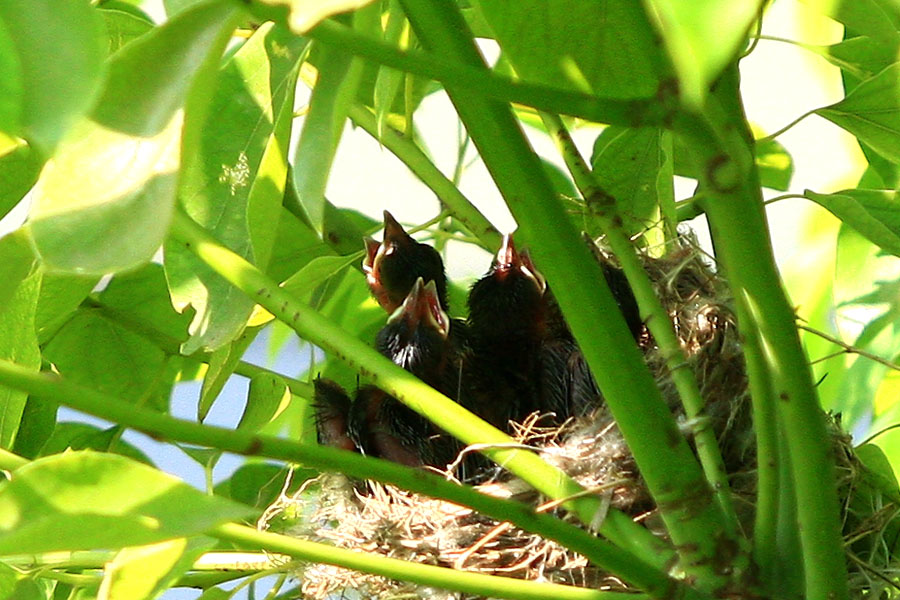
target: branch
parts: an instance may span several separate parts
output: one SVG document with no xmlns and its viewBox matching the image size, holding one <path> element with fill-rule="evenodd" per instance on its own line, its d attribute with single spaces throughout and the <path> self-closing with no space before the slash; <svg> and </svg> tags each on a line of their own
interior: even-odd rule
<svg viewBox="0 0 900 600">
<path fill-rule="evenodd" d="M 453 483 L 435 474 L 329 447 L 294 442 L 264 435 L 189 422 L 123 402 L 118 398 L 74 384 L 54 374 L 36 372 L 8 361 L 0 360 L 0 385 L 25 391 L 36 397 L 48 399 L 86 413 L 145 433 L 155 438 L 197 445 L 248 456 L 264 457 L 287 462 L 303 464 L 321 471 L 342 472 L 352 477 L 380 481 L 433 497 L 443 498 L 501 521 L 508 521 L 523 529 L 553 540 L 583 555 L 594 564 L 619 576 L 658 598 L 672 598 L 677 593 L 684 593 L 684 598 L 704 598 L 666 576 L 663 571 L 571 524 L 550 515 L 535 512 L 533 508 L 515 501 L 500 499 L 479 492 L 472 487 Z M 0 450 L 0 467 L 17 468 L 28 462 L 14 454 Z M 629 520 L 632 526 L 646 535 L 653 535 Z"/>
</svg>

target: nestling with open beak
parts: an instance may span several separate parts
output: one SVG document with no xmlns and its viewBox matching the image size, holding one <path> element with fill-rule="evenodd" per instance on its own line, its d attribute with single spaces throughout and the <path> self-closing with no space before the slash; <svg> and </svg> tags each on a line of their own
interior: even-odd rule
<svg viewBox="0 0 900 600">
<path fill-rule="evenodd" d="M 410 236 L 388 211 L 384 211 L 384 230 L 383 241 L 379 243 L 371 238 L 365 238 L 366 254 L 362 265 L 370 291 L 378 302 L 387 312 L 392 313 L 399 307 L 410 292 L 416 280 L 420 277 L 426 282 L 434 282 L 441 307 L 447 311 L 447 285 L 443 262 L 439 253 L 431 246 L 418 242 Z"/>
</svg>

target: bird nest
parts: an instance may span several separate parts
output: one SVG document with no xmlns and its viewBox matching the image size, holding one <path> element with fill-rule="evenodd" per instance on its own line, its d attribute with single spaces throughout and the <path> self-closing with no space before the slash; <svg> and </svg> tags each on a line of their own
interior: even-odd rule
<svg viewBox="0 0 900 600">
<path fill-rule="evenodd" d="M 560 544 L 482 515 L 470 509 L 375 482 L 351 481 L 339 474 L 321 474 L 292 496 L 280 498 L 267 512 L 263 527 L 288 513 L 298 516 L 287 532 L 298 537 L 327 542 L 339 547 L 425 564 L 529 580 L 567 584 L 596 590 L 637 591 Z M 664 360 L 649 334 L 642 334 L 639 344 L 664 396 L 689 440 L 698 426 L 713 426 L 726 463 L 738 512 L 746 531 L 752 531 L 756 479 L 753 432 L 744 363 L 727 287 L 692 241 L 682 239 L 680 247 L 663 258 L 644 258 L 646 269 L 674 325 L 683 350 L 699 384 L 705 403 L 704 417 L 694 420 L 686 419 Z M 539 414 L 514 425 L 514 437 L 602 499 L 604 506 L 622 510 L 657 534 L 665 536 L 651 498 L 621 434 L 605 406 L 600 406 L 590 415 L 548 428 Z M 887 485 L 862 466 L 835 419 L 828 419 L 836 458 L 848 556 L 853 586 L 868 598 L 896 597 L 895 575 L 890 568 L 897 527 L 898 497 L 884 492 L 897 486 L 895 481 Z M 299 572 L 304 598 L 356 597 L 367 598 L 458 598 L 463 596 L 324 564 L 307 564 Z M 540 510 L 552 511 L 556 505 L 498 467 L 479 488 L 490 495 L 532 502 Z M 454 479 L 454 464 L 444 475 Z"/>
</svg>

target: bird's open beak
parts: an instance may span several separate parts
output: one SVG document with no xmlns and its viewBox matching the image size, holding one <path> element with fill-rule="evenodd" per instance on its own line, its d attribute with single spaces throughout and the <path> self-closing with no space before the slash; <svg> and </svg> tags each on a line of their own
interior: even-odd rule
<svg viewBox="0 0 900 600">
<path fill-rule="evenodd" d="M 364 241 L 366 252 L 362 265 L 363 270 L 367 275 L 375 272 L 375 259 L 381 244 L 377 241 L 370 237 L 365 237 Z"/>
<path fill-rule="evenodd" d="M 450 320 L 448 314 L 442 309 L 435 282 L 430 280 L 427 284 L 423 284 L 423 279 L 419 277 L 401 306 L 389 317 L 389 322 L 393 322 L 399 319 L 403 319 L 407 321 L 410 331 L 422 323 L 438 332 L 445 339 L 449 334 Z"/>
<path fill-rule="evenodd" d="M 500 248 L 494 259 L 494 269 L 501 277 L 513 270 L 517 270 L 534 282 L 542 294 L 547 289 L 546 280 L 542 274 L 537 270 L 527 251 L 518 252 L 515 247 L 510 234 L 505 234 Z"/>
</svg>

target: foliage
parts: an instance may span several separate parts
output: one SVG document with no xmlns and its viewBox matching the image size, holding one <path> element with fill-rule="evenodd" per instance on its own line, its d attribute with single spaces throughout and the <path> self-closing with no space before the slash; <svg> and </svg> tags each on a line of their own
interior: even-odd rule
<svg viewBox="0 0 900 600">
<path fill-rule="evenodd" d="M 898 422 L 897 378 L 900 142 L 900 8 L 888 1 L 807 2 L 844 27 L 844 40 L 829 47 L 805 46 L 842 70 L 845 98 L 810 110 L 856 137 L 869 165 L 857 187 L 778 196 L 811 200 L 841 221 L 835 261 L 813 289 L 802 332 L 773 260 L 762 190 L 788 190 L 793 169 L 789 152 L 771 136 L 755 135 L 742 109 L 739 63 L 751 49 L 766 2 L 655 0 L 480 0 L 452 3 L 429 0 L 163 0 L 167 16 L 155 21 L 132 0 L 10 0 L 0 3 L 0 209 L 5 215 L 29 193 L 28 223 L 0 240 L 0 444 L 0 598 L 153 598 L 175 585 L 203 588 L 205 598 L 230 597 L 219 584 L 238 578 L 240 587 L 290 568 L 261 554 L 258 563 L 228 561 L 228 551 L 279 552 L 301 560 L 323 561 L 425 585 L 496 597 L 602 598 L 616 594 L 470 574 L 340 550 L 252 528 L 263 507 L 319 471 L 337 470 L 445 498 L 563 543 L 654 597 L 710 598 L 727 592 L 768 597 L 849 598 L 832 453 L 821 407 L 842 414 L 841 424 L 862 439 Z M 518 225 L 517 234 L 547 277 L 647 483 L 660 503 L 670 542 L 660 540 L 612 510 L 593 534 L 553 517 L 410 469 L 316 445 L 310 423 L 310 378 L 320 371 L 345 384 L 368 379 L 467 443 L 501 444 L 484 453 L 591 525 L 602 504 L 533 453 L 501 445 L 510 439 L 376 353 L 370 345 L 385 316 L 371 303 L 360 271 L 360 239 L 380 229 L 370 217 L 330 203 L 325 192 L 338 175 L 334 166 L 348 120 L 378 140 L 439 198 L 441 209 L 424 228 L 449 258 L 465 243 L 493 252 L 501 236 L 459 185 L 469 138 Z M 759 457 L 757 513 L 753 531 L 740 531 L 712 447 L 693 455 L 617 312 L 607 285 L 579 233 L 604 237 L 624 268 L 655 338 L 677 364 L 678 345 L 636 259 L 636 251 L 662 253 L 680 221 L 703 213 L 709 221 L 717 264 L 733 291 L 751 387 Z M 288 328 L 327 355 L 300 380 L 243 362 L 246 347 L 266 328 L 278 344 Z M 426 99 L 446 92 L 466 130 L 454 176 L 444 176 L 416 120 Z M 121 439 L 126 427 L 147 433 L 199 461 L 211 479 L 205 494 L 161 472 L 142 451 Z M 203 424 L 227 381 L 251 380 L 239 425 L 230 430 Z M 171 390 L 184 381 L 203 381 L 195 420 L 174 419 Z M 896 485 L 882 453 L 870 443 L 860 453 L 879 489 L 896 498 Z M 229 479 L 213 487 L 210 473 L 224 451 L 249 457 Z M 523 124 L 533 139 L 553 139 L 566 174 L 532 152 Z M 676 384 L 690 416 L 702 415 L 694 381 L 682 371 Z M 104 426 L 57 420 L 61 405 L 105 419 Z M 473 35 L 500 46 L 497 64 L 486 67 Z M 897 436 L 876 436 L 895 470 L 900 464 Z M 569 130 L 594 137 L 590 160 L 580 157 Z M 676 199 L 674 176 L 693 179 L 695 195 Z M 684 577 L 669 575 L 673 557 Z"/>
</svg>

